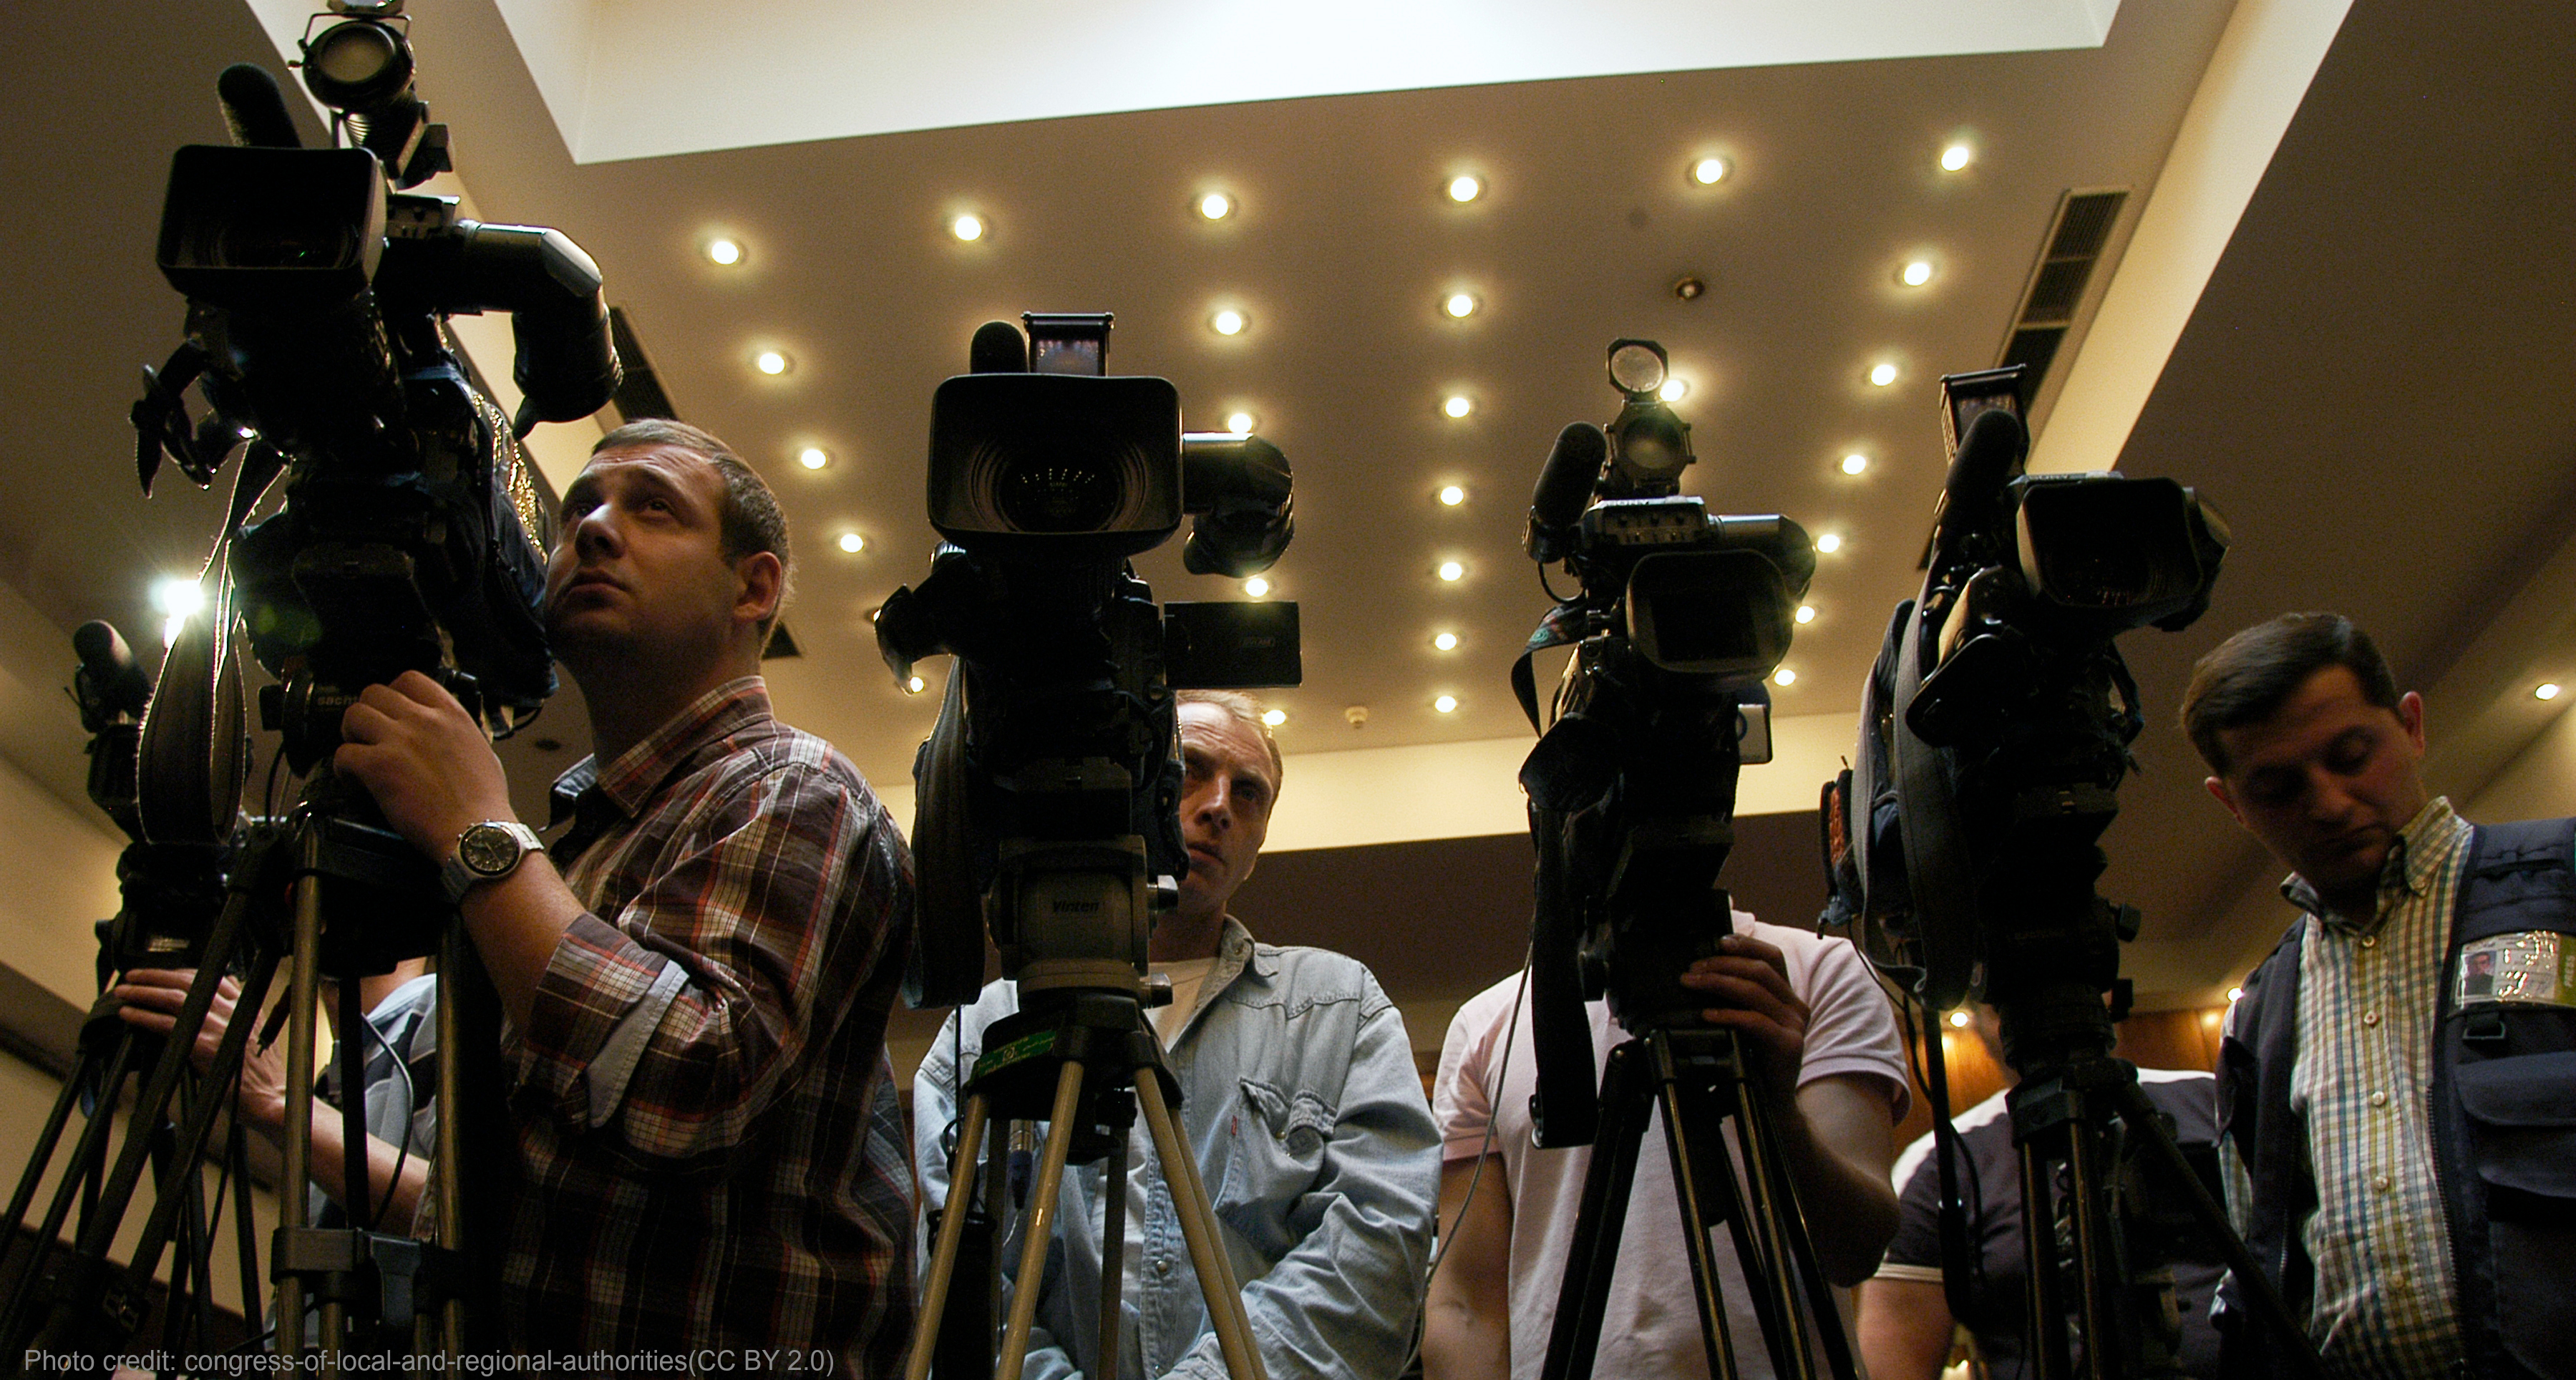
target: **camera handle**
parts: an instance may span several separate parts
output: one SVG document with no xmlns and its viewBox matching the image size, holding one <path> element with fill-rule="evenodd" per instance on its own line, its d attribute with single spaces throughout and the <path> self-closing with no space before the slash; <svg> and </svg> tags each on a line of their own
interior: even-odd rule
<svg viewBox="0 0 2576 1380">
<path fill-rule="evenodd" d="M 1660 1109 L 1711 1376 L 1731 1380 L 1738 1374 L 1709 1232 L 1720 1220 L 1727 1225 L 1775 1373 L 1787 1380 L 1827 1374 L 1849 1380 L 1857 1371 L 1778 1142 L 1771 1111 L 1733 1030 L 1657 1027 L 1612 1049 L 1602 1080 L 1600 1134 L 1586 1168 L 1581 1205 L 1541 1376 L 1546 1380 L 1588 1380 L 1593 1368 L 1642 1140 L 1650 1113 Z M 1745 1180 L 1740 1185 L 1719 1128 L 1728 1116 L 1735 1118 Z"/>
<path fill-rule="evenodd" d="M 1021 1259 L 999 1357 L 998 1380 L 1018 1380 L 1025 1362 L 1064 1173 L 1078 1138 L 1107 1123 L 1101 1315 L 1101 1374 L 1114 1375 L 1122 1319 L 1124 1159 L 1129 1114 L 1140 1110 L 1170 1186 L 1188 1252 L 1228 1371 L 1237 1380 L 1266 1380 L 1229 1261 L 1218 1238 L 1214 1213 L 1177 1116 L 1178 1089 L 1133 994 L 1086 991 L 1075 994 L 1059 1016 L 1026 1011 L 993 1023 L 984 1034 L 985 1052 L 962 1087 L 966 1099 L 937 1238 L 906 1370 L 907 1380 L 927 1378 L 970 1212 L 979 1152 L 995 1116 L 1005 1123 L 994 1144 L 1007 1143 L 1009 1122 L 1045 1116 L 1048 1129 L 1024 1223 Z"/>
</svg>

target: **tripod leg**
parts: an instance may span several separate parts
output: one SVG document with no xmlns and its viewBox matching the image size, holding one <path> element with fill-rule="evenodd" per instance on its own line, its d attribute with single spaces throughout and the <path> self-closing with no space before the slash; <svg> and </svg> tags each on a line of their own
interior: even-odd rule
<svg viewBox="0 0 2576 1380">
<path fill-rule="evenodd" d="M 986 1099 L 980 1094 L 969 1094 L 956 1150 L 951 1162 L 949 1202 L 943 1212 L 906 1365 L 906 1380 L 926 1380 L 931 1364 L 935 1340 L 944 1311 L 973 1196 L 972 1180 L 988 1114 Z"/>
<path fill-rule="evenodd" d="M 2061 1302 L 2049 1156 L 2045 1148 L 2034 1139 L 2020 1145 L 2027 1278 L 2026 1289 L 2030 1335 L 2029 1355 L 2037 1362 L 2040 1380 L 2071 1380 L 2072 1365 Z"/>
<path fill-rule="evenodd" d="M 1659 1054 L 1658 1090 L 1675 1193 L 1700 1314 L 1702 1335 L 1710 1351 L 1710 1374 L 1728 1380 L 1737 1374 L 1730 1326 L 1724 1310 L 1716 1259 L 1709 1237 L 1709 1217 L 1698 1173 L 1702 1160 L 1694 1140 L 1700 1122 L 1682 1094 L 1668 1048 Z M 1758 1281 L 1766 1280 L 1772 1266 L 1755 1252 L 1762 1247 L 1752 1232 L 1730 1169 L 1724 1172 L 1720 1193 L 1745 1280 L 1762 1319 L 1766 1342 L 1774 1353 L 1774 1370 L 1785 1377 L 1801 1373 L 1785 1367 L 1777 1334 L 1783 1330 Z M 1713 1148 L 1721 1160 L 1725 1153 L 1722 1144 Z"/>
<path fill-rule="evenodd" d="M 97 1115 L 88 1119 L 75 1142 L 73 1158 L 47 1211 L 44 1225 L 31 1235 L 23 1233 L 25 1219 L 82 1089 L 94 1080 L 101 1089 L 120 1088 L 135 1057 L 137 1036 L 130 1028 L 120 1035 L 102 1073 L 93 1053 L 85 1054 L 59 1095 L 10 1204 L 8 1249 L 16 1249 L 23 1234 L 27 1242 L 21 1268 L 8 1278 L 5 1307 L 0 1307 L 0 1344 L 13 1354 L 19 1347 L 23 1314 L 64 1221 L 69 1217 L 76 1184 L 87 1176 L 87 1166 L 102 1158 L 113 1121 L 113 1101 L 103 1098 Z"/>
<path fill-rule="evenodd" d="M 464 1033 L 459 986 L 467 966 L 476 962 L 461 921 L 452 921 L 441 936 L 438 963 L 439 978 L 433 1009 L 437 1055 L 435 1157 L 431 1170 L 436 1242 L 462 1258 L 466 1242 L 464 1109 L 462 1103 Z M 452 1358 L 462 1358 L 468 1343 L 465 1298 L 452 1296 L 440 1301 L 435 1348 Z"/>
<path fill-rule="evenodd" d="M 1128 1173 L 1128 1145 L 1134 1122 L 1133 1102 L 1114 1091 L 1102 1100 L 1112 1132 L 1111 1145 L 1102 1176 L 1103 1216 L 1099 1335 L 1095 1371 L 1104 1377 L 1118 1376 L 1118 1359 L 1123 1330 L 1122 1294 L 1126 1264 L 1125 1231 Z"/>
<path fill-rule="evenodd" d="M 1857 1372 L 1832 1293 L 1815 1250 L 1794 1179 L 1786 1172 L 1771 1109 L 1765 1099 L 1748 1086 L 1739 1100 L 1739 1142 L 1743 1147 L 1757 1215 L 1770 1239 L 1770 1267 L 1778 1279 L 1773 1292 L 1796 1340 L 1800 1374 L 1815 1373 L 1811 1346 L 1821 1343 L 1826 1373 L 1846 1378 Z M 1804 1288 L 1804 1315 L 1800 1311 L 1800 1288 Z"/>
<path fill-rule="evenodd" d="M 1583 1380 L 1591 1374 L 1643 1131 L 1646 1090 L 1639 1080 L 1643 1046 L 1631 1040 L 1611 1050 L 1602 1079 L 1599 1122 L 1585 1177 L 1575 1237 L 1569 1253 L 1541 1375 L 1548 1380 Z M 1713 1375 L 1731 1356 L 1731 1346 L 1723 1341 L 1722 1309 L 1719 1332 L 1703 1331 Z"/>
<path fill-rule="evenodd" d="M 1019 1380 L 1042 1284 L 1045 1256 L 1050 1241 L 1064 1170 L 1071 1148 L 1083 1074 L 1081 1063 L 1068 1059 L 1061 1066 L 1038 1178 L 1025 1218 L 1023 1249 L 1002 1350 L 998 1380 Z"/>
<path fill-rule="evenodd" d="M 279 1195 L 279 1228 L 281 1235 L 308 1226 L 306 1187 L 310 1174 L 312 1097 L 315 1074 L 314 1020 L 318 1007 L 320 912 L 320 879 L 309 871 L 296 879 L 292 892 L 292 929 L 289 948 L 293 965 L 290 987 L 283 1165 Z M 277 1354 L 303 1366 L 307 1349 L 304 1282 L 290 1273 L 277 1280 Z M 306 853 L 312 851 L 310 839 L 303 841 Z"/>
<path fill-rule="evenodd" d="M 1219 1243 L 1213 1209 L 1180 1126 L 1165 1098 L 1158 1076 L 1150 1071 L 1135 1081 L 1136 1096 L 1175 1200 L 1185 1242 L 1201 1286 L 1227 1369 L 1235 1380 L 1266 1380 L 1266 1371 L 1253 1338 L 1236 1279 Z"/>
<path fill-rule="evenodd" d="M 2084 1371 L 2095 1380 L 2103 1380 L 2124 1367 L 2134 1340 L 2123 1326 L 2119 1303 L 2125 1296 L 2126 1263 L 2116 1253 L 2108 1200 L 2109 1186 L 2102 1172 L 2095 1128 L 2079 1122 L 2067 1127 L 2070 1202 L 2076 1258 L 2082 1333 L 2086 1343 Z"/>
</svg>

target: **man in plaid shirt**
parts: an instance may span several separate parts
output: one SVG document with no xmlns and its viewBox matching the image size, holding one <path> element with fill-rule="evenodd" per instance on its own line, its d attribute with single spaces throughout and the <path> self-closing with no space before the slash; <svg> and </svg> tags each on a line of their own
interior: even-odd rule
<svg viewBox="0 0 2576 1380">
<path fill-rule="evenodd" d="M 838 1368 L 873 1376 L 896 1368 L 913 1309 L 909 1168 L 882 1036 L 910 938 L 913 897 L 909 856 L 894 824 L 855 768 L 825 742 L 776 722 L 758 671 L 788 581 L 787 533 L 770 490 L 714 437 L 677 423 L 648 420 L 611 432 L 567 492 L 544 604 L 553 649 L 583 688 L 596 751 L 555 783 L 575 822 L 547 856 L 512 815 L 504 772 L 476 722 L 438 685 L 418 673 L 369 689 L 346 714 L 335 766 L 371 791 L 393 828 L 445 868 L 449 887 L 506 1012 L 505 1053 L 519 1170 L 501 1297 L 513 1344 L 532 1350 L 681 1353 L 753 1347 L 832 1352 Z"/>
</svg>

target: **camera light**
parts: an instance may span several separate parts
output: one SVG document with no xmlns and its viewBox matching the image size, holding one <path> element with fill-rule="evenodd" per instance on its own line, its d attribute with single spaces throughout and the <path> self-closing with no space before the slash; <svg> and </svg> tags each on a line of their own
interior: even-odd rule
<svg viewBox="0 0 2576 1380">
<path fill-rule="evenodd" d="M 1948 1016 L 1948 1022 L 1954 1029 L 1966 1029 L 1970 1023 L 1969 1014 L 1963 1010 L 1955 1010 Z"/>
<path fill-rule="evenodd" d="M 1287 720 L 1288 716 L 1285 711 L 1275 708 L 1264 710 L 1261 716 L 1261 722 L 1266 726 L 1274 729 L 1284 724 Z"/>
<path fill-rule="evenodd" d="M 1802 625 L 1810 623 L 1816 618 L 1816 609 L 1810 605 L 1801 605 L 1795 612 L 1795 621 Z"/>
<path fill-rule="evenodd" d="M 2233 1003 L 2240 1000 L 2244 994 L 2244 989 L 2240 986 L 2231 986 L 2226 993 L 2228 1002 Z"/>
<path fill-rule="evenodd" d="M 1240 334 L 1247 326 L 1248 320 L 1242 312 L 1231 309 L 1223 309 L 1214 313 L 1210 319 L 1211 328 L 1221 335 L 1232 336 Z"/>
<path fill-rule="evenodd" d="M 1857 476 L 1867 469 L 1869 462 L 1867 455 L 1855 452 L 1847 455 L 1841 460 L 1841 469 L 1844 474 Z"/>
<path fill-rule="evenodd" d="M 830 459 L 828 452 L 820 447 L 806 447 L 799 452 L 798 461 L 805 469 L 818 471 L 826 468 Z"/>
<path fill-rule="evenodd" d="M 1226 429 L 1231 433 L 1239 436 L 1251 434 L 1255 428 L 1257 419 L 1249 412 L 1237 411 L 1228 415 L 1226 419 Z"/>
<path fill-rule="evenodd" d="M 916 675 L 906 678 L 903 687 L 907 694 L 920 694 L 925 688 L 925 682 L 922 677 Z"/>
<path fill-rule="evenodd" d="M 1945 147 L 1940 157 L 1940 166 L 1944 171 L 1956 172 L 1964 169 L 1972 161 L 1973 151 L 1965 142 L 1958 142 Z"/>
<path fill-rule="evenodd" d="M 1454 651 L 1459 644 L 1459 639 L 1455 633 L 1445 631 L 1436 635 L 1433 640 L 1433 644 L 1436 649 L 1443 652 Z"/>
<path fill-rule="evenodd" d="M 1818 535 L 1814 540 L 1814 547 L 1819 553 L 1830 554 L 1838 551 L 1842 544 L 1842 538 L 1837 534 L 1828 532 Z"/>
<path fill-rule="evenodd" d="M 1460 292 L 1451 294 L 1445 300 L 1443 306 L 1445 313 L 1454 319 L 1462 319 L 1472 315 L 1477 311 L 1479 303 L 1476 297 L 1468 293 Z"/>
<path fill-rule="evenodd" d="M 743 247 L 737 242 L 728 238 L 717 238 L 708 242 L 705 248 L 706 257 L 715 264 L 728 266 L 738 264 L 744 259 Z"/>
<path fill-rule="evenodd" d="M 184 577 L 167 577 L 155 583 L 151 591 L 151 602 L 165 617 L 163 632 L 165 645 L 175 644 L 184 631 L 189 618 L 203 609 L 205 601 L 203 590 L 196 579 Z"/>
<path fill-rule="evenodd" d="M 1785 687 L 1795 685 L 1797 678 L 1796 672 L 1786 667 L 1782 667 L 1774 672 L 1773 679 L 1776 684 Z"/>
<path fill-rule="evenodd" d="M 791 362 L 787 356 L 779 351 L 761 351 L 755 358 L 755 367 L 763 374 L 774 376 L 783 375 L 790 367 Z"/>
<path fill-rule="evenodd" d="M 1657 389 L 1657 396 L 1666 403 L 1681 401 L 1689 392 L 1688 381 L 1676 376 L 1667 378 Z"/>
<path fill-rule="evenodd" d="M 1893 383 L 1898 375 L 1897 365 L 1883 362 L 1873 367 L 1868 376 L 1870 383 L 1876 386 L 1884 387 Z"/>
<path fill-rule="evenodd" d="M 1438 713 L 1446 714 L 1454 712 L 1458 706 L 1458 702 L 1455 696 L 1444 694 L 1437 697 L 1433 702 L 1433 706 Z"/>
<path fill-rule="evenodd" d="M 1470 415 L 1474 409 L 1473 400 L 1464 395 L 1453 395 L 1444 400 L 1443 411 L 1449 418 L 1462 419 Z"/>
<path fill-rule="evenodd" d="M 1270 582 L 1266 578 L 1254 575 L 1243 582 L 1243 588 L 1246 595 L 1252 598 L 1260 598 L 1268 594 L 1271 588 Z"/>
<path fill-rule="evenodd" d="M 1438 494 L 1439 501 L 1445 506 L 1459 506 L 1465 501 L 1466 493 L 1462 486 L 1450 485 L 1441 489 Z"/>
<path fill-rule="evenodd" d="M 1224 193 L 1212 192 L 1203 196 L 1198 203 L 1198 212 L 1206 219 L 1211 221 L 1222 220 L 1231 214 L 1234 209 L 1234 201 Z"/>
<path fill-rule="evenodd" d="M 1456 582 L 1463 577 L 1463 565 L 1455 560 L 1441 563 L 1437 570 L 1438 577 L 1445 582 Z"/>
<path fill-rule="evenodd" d="M 2535 687 L 2533 694 L 2535 698 L 2544 701 L 2554 700 L 2560 693 L 2562 688 L 2558 683 L 2543 683 Z"/>
<path fill-rule="evenodd" d="M 854 532 L 848 532 L 841 535 L 838 539 L 839 548 L 846 553 L 857 554 L 865 549 L 865 540 L 861 534 Z"/>
<path fill-rule="evenodd" d="M 955 238 L 962 242 L 973 242 L 983 237 L 988 227 L 980 217 L 970 214 L 962 214 L 953 219 L 950 229 Z"/>
<path fill-rule="evenodd" d="M 1705 186 L 1714 185 L 1725 177 L 1729 168 L 1723 159 L 1715 157 L 1706 157 L 1694 163 L 1690 172 L 1691 180 L 1698 185 Z"/>
<path fill-rule="evenodd" d="M 1447 188 L 1448 195 L 1455 202 L 1464 204 L 1476 200 L 1485 188 L 1481 180 L 1471 175 L 1460 175 L 1450 181 Z"/>
<path fill-rule="evenodd" d="M 1900 276 L 1903 283 L 1908 286 L 1918 287 L 1927 284 L 1933 275 L 1933 267 L 1927 260 L 1913 260 L 1903 266 Z"/>
</svg>

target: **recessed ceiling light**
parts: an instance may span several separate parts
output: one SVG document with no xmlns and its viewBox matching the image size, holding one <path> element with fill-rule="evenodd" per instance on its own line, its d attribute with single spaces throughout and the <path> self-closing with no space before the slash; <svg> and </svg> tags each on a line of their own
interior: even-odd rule
<svg viewBox="0 0 2576 1380">
<path fill-rule="evenodd" d="M 1255 429 L 1258 420 L 1250 412 L 1238 411 L 1229 414 L 1226 419 L 1226 429 L 1231 433 L 1237 435 L 1250 435 Z"/>
<path fill-rule="evenodd" d="M 1460 175 L 1450 181 L 1447 188 L 1448 195 L 1454 202 L 1463 203 L 1472 202 L 1480 196 L 1485 187 L 1479 178 L 1469 175 Z"/>
<path fill-rule="evenodd" d="M 1450 294 L 1444 301 L 1443 308 L 1447 315 L 1453 318 L 1462 319 L 1475 313 L 1479 307 L 1478 299 L 1471 294 L 1463 292 Z"/>
<path fill-rule="evenodd" d="M 1810 605 L 1801 605 L 1795 612 L 1795 621 L 1801 625 L 1810 623 L 1816 618 L 1816 609 Z"/>
<path fill-rule="evenodd" d="M 1458 706 L 1458 701 L 1454 695 L 1442 694 L 1433 701 L 1433 706 L 1437 712 L 1444 714 L 1452 713 Z"/>
<path fill-rule="evenodd" d="M 1692 164 L 1690 175 L 1692 182 L 1702 186 L 1713 185 L 1722 180 L 1728 172 L 1728 166 L 1723 159 L 1716 157 L 1705 157 Z"/>
<path fill-rule="evenodd" d="M 188 619 L 203 609 L 205 600 L 202 588 L 195 578 L 174 576 L 161 579 L 153 585 L 150 596 L 153 604 L 165 617 L 163 628 L 165 646 L 174 644 L 184 632 Z"/>
<path fill-rule="evenodd" d="M 925 689 L 925 682 L 922 677 L 916 675 L 906 678 L 903 687 L 906 694 L 919 694 Z"/>
<path fill-rule="evenodd" d="M 2244 989 L 2240 986 L 2232 986 L 2226 992 L 2227 1000 L 2232 1003 L 2242 999 Z"/>
<path fill-rule="evenodd" d="M 820 447 L 806 447 L 799 452 L 798 461 L 805 469 L 820 471 L 828 466 L 830 458 L 828 452 Z"/>
<path fill-rule="evenodd" d="M 1949 1025 L 1957 1029 L 1966 1029 L 1970 1023 L 1970 1018 L 1966 1010 L 1953 1011 L 1948 1018 Z"/>
<path fill-rule="evenodd" d="M 1847 475 L 1859 475 L 1868 468 L 1869 462 L 1867 455 L 1855 452 L 1846 455 L 1841 462 L 1841 471 Z"/>
<path fill-rule="evenodd" d="M 1198 212 L 1204 218 L 1212 221 L 1224 219 L 1231 214 L 1235 207 L 1233 200 L 1224 193 L 1212 192 L 1203 196 L 1198 203 Z"/>
<path fill-rule="evenodd" d="M 1449 417 L 1455 419 L 1462 419 L 1470 415 L 1474 408 L 1473 400 L 1464 395 L 1452 395 L 1444 400 L 1442 411 Z"/>
<path fill-rule="evenodd" d="M 845 532 L 838 539 L 839 548 L 846 553 L 857 554 L 865 549 L 865 541 L 862 535 L 856 532 Z"/>
<path fill-rule="evenodd" d="M 1288 717 L 1285 711 L 1275 708 L 1264 710 L 1261 716 L 1261 720 L 1265 726 L 1275 728 L 1284 724 Z"/>
<path fill-rule="evenodd" d="M 745 255 L 740 243 L 728 238 L 714 238 L 707 243 L 704 251 L 707 258 L 715 264 L 728 266 L 740 263 Z"/>
<path fill-rule="evenodd" d="M 1785 687 L 1793 685 L 1797 679 L 1796 672 L 1784 666 L 1776 670 L 1772 678 L 1776 684 Z"/>
<path fill-rule="evenodd" d="M 1463 578 L 1463 565 L 1455 560 L 1441 563 L 1437 570 L 1438 577 L 1445 582 L 1455 582 Z"/>
<path fill-rule="evenodd" d="M 1814 540 L 1814 547 L 1819 553 L 1831 554 L 1839 550 L 1842 544 L 1842 538 L 1837 534 L 1828 532 L 1818 535 Z"/>
<path fill-rule="evenodd" d="M 1260 598 L 1270 592 L 1271 584 L 1266 578 L 1258 575 L 1245 579 L 1242 586 L 1246 595 L 1253 598 Z"/>
<path fill-rule="evenodd" d="M 1906 263 L 1901 270 L 1900 278 L 1905 285 L 1918 287 L 1928 283 L 1933 274 L 1933 267 L 1928 261 L 1914 260 Z"/>
<path fill-rule="evenodd" d="M 1446 506 L 1457 506 L 1465 502 L 1466 492 L 1461 486 L 1451 485 L 1442 488 L 1438 494 L 1439 501 Z"/>
<path fill-rule="evenodd" d="M 1241 333 L 1248 324 L 1248 319 L 1242 312 L 1232 309 L 1221 309 L 1210 317 L 1210 326 L 1220 335 L 1233 336 Z"/>
<path fill-rule="evenodd" d="M 1657 391 L 1660 399 L 1668 403 L 1681 400 L 1688 395 L 1689 385 L 1687 381 L 1677 376 L 1667 378 Z"/>
<path fill-rule="evenodd" d="M 955 238 L 961 241 L 970 242 L 978 240 L 986 233 L 987 225 L 980 217 L 970 214 L 961 214 L 952 221 L 950 229 Z"/>
<path fill-rule="evenodd" d="M 2562 687 L 2556 683 L 2543 683 L 2535 687 L 2533 693 L 2535 698 L 2545 701 L 2554 699 L 2561 693 Z"/>
<path fill-rule="evenodd" d="M 1957 172 L 1968 166 L 1973 156 L 1973 150 L 1964 142 L 1957 142 L 1945 147 L 1940 157 L 1940 167 L 1946 171 Z"/>
<path fill-rule="evenodd" d="M 1433 640 L 1434 649 L 1445 652 L 1455 650 L 1459 644 L 1459 639 L 1455 633 L 1445 631 L 1436 635 Z"/>
<path fill-rule="evenodd" d="M 774 376 L 784 374 L 791 366 L 790 358 L 778 351 L 771 350 L 758 353 L 754 361 L 756 367 L 761 373 Z"/>
<path fill-rule="evenodd" d="M 1872 368 L 1868 376 L 1871 383 L 1876 386 L 1884 387 L 1893 383 L 1898 375 L 1898 368 L 1892 363 L 1880 363 Z"/>
</svg>

